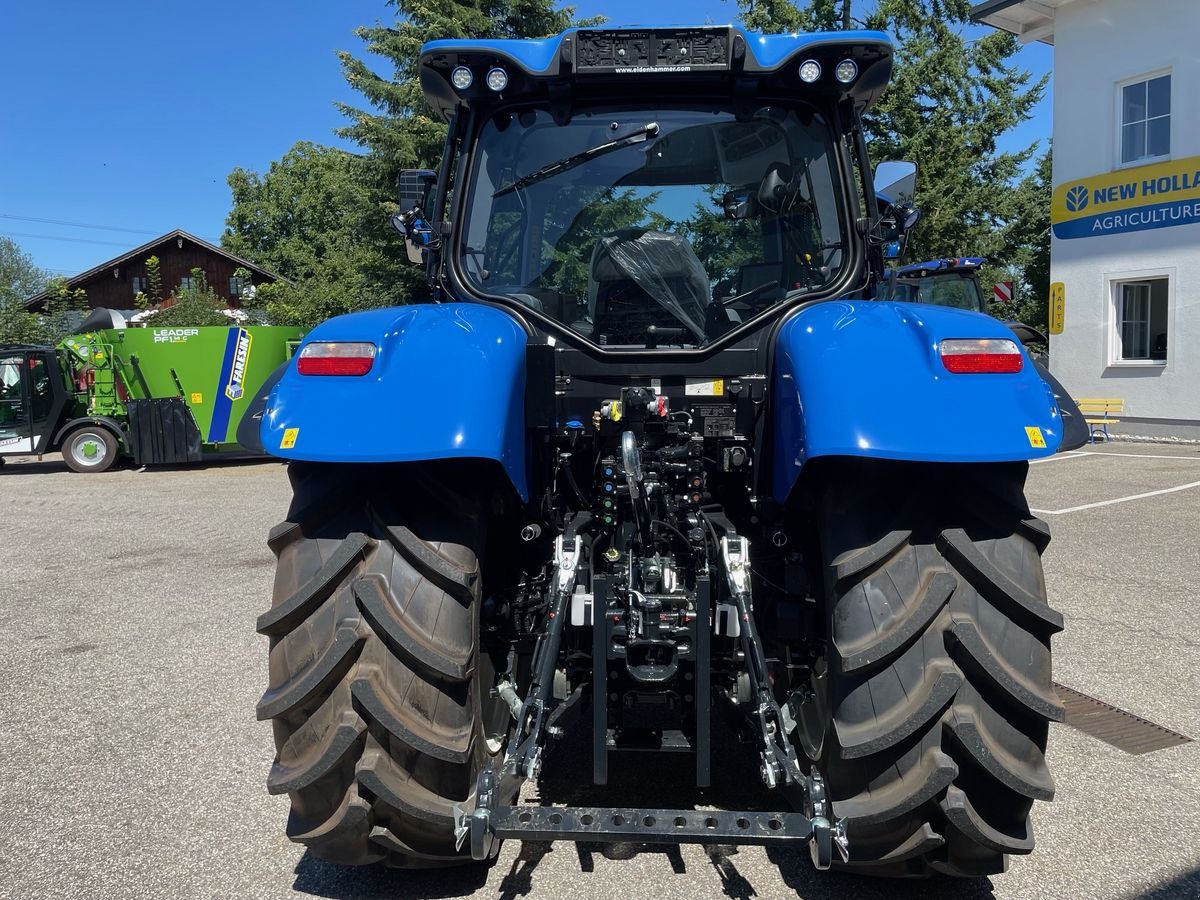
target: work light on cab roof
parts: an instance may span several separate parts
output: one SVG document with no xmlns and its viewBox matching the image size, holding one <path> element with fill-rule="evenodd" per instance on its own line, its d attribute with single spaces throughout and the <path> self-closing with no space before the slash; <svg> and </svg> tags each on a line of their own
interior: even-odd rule
<svg viewBox="0 0 1200 900">
<path fill-rule="evenodd" d="M 693 94 L 724 83 L 758 95 L 805 92 L 846 97 L 861 111 L 876 100 L 890 76 L 892 50 L 886 35 L 872 31 L 767 35 L 746 32 L 735 26 L 708 26 L 688 28 L 584 28 L 541 39 L 483 40 L 455 39 L 430 41 L 422 48 L 419 66 L 422 87 L 429 103 L 448 120 L 458 106 L 467 108 L 495 100 L 502 91 L 506 100 L 519 98 L 568 100 L 571 95 L 593 92 L 613 83 L 652 85 L 657 96 L 674 89 Z"/>
</svg>

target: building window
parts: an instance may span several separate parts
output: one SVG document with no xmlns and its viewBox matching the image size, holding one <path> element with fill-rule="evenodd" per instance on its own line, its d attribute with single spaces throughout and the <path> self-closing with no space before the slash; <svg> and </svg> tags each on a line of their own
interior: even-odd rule
<svg viewBox="0 0 1200 900">
<path fill-rule="evenodd" d="M 133 293 L 135 296 L 140 293 L 146 293 L 148 288 L 147 277 L 143 276 L 133 276 L 131 279 Z"/>
<path fill-rule="evenodd" d="M 183 276 L 180 280 L 180 286 L 179 284 L 181 290 L 189 290 L 192 286 L 193 280 L 191 276 Z"/>
<path fill-rule="evenodd" d="M 1165 363 L 1167 359 L 1168 333 L 1168 293 L 1169 283 L 1167 277 L 1142 280 L 1118 282 L 1114 285 L 1116 310 L 1115 362 Z"/>
<path fill-rule="evenodd" d="M 231 276 L 229 279 L 229 295 L 231 299 L 240 299 L 245 288 L 249 286 L 249 279 L 244 279 L 238 276 Z"/>
<path fill-rule="evenodd" d="M 1122 85 L 1120 89 L 1121 124 L 1120 139 L 1122 165 L 1170 155 L 1170 140 L 1171 76 L 1167 74 Z"/>
</svg>

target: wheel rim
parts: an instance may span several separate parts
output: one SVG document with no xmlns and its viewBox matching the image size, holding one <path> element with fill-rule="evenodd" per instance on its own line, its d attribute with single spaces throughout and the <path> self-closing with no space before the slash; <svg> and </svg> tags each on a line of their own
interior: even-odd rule
<svg viewBox="0 0 1200 900">
<path fill-rule="evenodd" d="M 480 704 L 484 739 L 489 755 L 496 755 L 501 751 L 509 731 L 512 718 L 508 705 L 496 694 L 495 687 L 498 682 L 494 662 L 489 654 L 481 647 L 478 651 L 480 672 L 479 676 Z"/>
<path fill-rule="evenodd" d="M 103 435 L 93 431 L 84 431 L 75 436 L 71 441 L 68 450 L 73 461 L 84 468 L 95 468 L 101 465 L 107 460 L 108 452 L 108 445 Z"/>
<path fill-rule="evenodd" d="M 801 750 L 810 761 L 817 762 L 821 759 L 826 732 L 829 726 L 828 695 L 828 680 L 824 673 L 812 675 L 809 688 L 799 706 L 797 718 L 797 739 Z"/>
</svg>

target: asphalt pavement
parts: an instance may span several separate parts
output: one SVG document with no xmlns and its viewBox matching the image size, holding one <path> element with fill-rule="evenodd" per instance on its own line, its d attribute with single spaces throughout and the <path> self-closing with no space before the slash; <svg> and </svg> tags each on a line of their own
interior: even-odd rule
<svg viewBox="0 0 1200 900">
<path fill-rule="evenodd" d="M 1053 727 L 1049 755 L 1059 794 L 1034 812 L 1038 849 L 998 876 L 972 881 L 888 882 L 813 871 L 806 853 L 744 848 L 507 843 L 493 867 L 431 872 L 339 868 L 320 863 L 283 837 L 287 799 L 268 796 L 263 783 L 273 755 L 269 725 L 255 721 L 254 707 L 266 680 L 266 646 L 253 624 L 268 602 L 272 565 L 264 536 L 286 509 L 289 487 L 277 463 L 216 464 L 201 469 L 73 475 L 50 457 L 46 462 L 9 461 L 0 478 L 0 898 L 496 898 L 851 898 L 1200 898 L 1200 742 L 1135 757 L 1064 726 Z M 1200 739 L 1200 448 L 1115 443 L 1033 466 L 1029 498 L 1055 535 L 1044 560 L 1050 597 L 1068 623 L 1055 642 L 1056 681 Z M 649 762 L 620 778 L 605 803 L 758 802 L 757 778 L 731 745 L 721 744 L 713 793 L 700 798 L 671 763 Z M 567 743 L 546 761 L 549 775 L 534 790 L 551 799 L 586 794 L 586 750 Z"/>
</svg>

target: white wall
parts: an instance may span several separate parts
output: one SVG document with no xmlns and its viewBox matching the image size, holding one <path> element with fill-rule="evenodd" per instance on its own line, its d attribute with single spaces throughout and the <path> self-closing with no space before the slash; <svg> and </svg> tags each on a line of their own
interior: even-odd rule
<svg viewBox="0 0 1200 900">
<path fill-rule="evenodd" d="M 1051 369 L 1075 396 L 1124 397 L 1129 416 L 1200 421 L 1200 223 L 1121 234 L 1052 241 L 1052 280 L 1066 283 L 1065 332 L 1051 339 Z M 1058 9 L 1055 27 L 1054 124 L 1054 185 L 1119 169 L 1117 82 L 1170 68 L 1172 76 L 1171 160 L 1200 155 L 1200 59 L 1200 0 L 1077 0 Z M 1113 325 L 1111 280 L 1138 274 L 1170 274 L 1168 362 L 1165 366 L 1110 366 L 1110 336 Z"/>
</svg>

